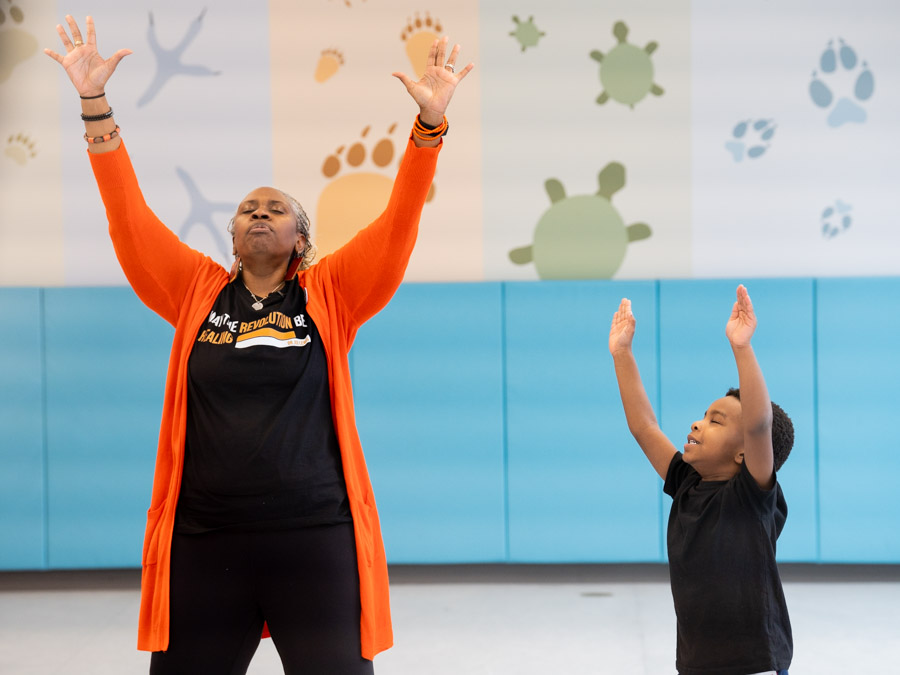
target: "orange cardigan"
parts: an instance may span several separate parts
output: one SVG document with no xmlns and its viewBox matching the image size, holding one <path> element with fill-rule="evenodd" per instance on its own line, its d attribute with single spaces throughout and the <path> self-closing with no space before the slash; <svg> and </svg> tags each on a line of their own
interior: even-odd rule
<svg viewBox="0 0 900 675">
<path fill-rule="evenodd" d="M 410 139 L 403 157 L 388 205 L 383 214 L 340 249 L 298 275 L 298 283 L 308 291 L 308 311 L 322 338 L 327 356 L 332 412 L 355 531 L 361 602 L 361 655 L 368 660 L 392 645 L 387 566 L 376 507 L 355 422 L 349 366 L 347 355 L 359 326 L 385 306 L 401 282 L 417 236 L 418 222 L 433 176 L 440 148 L 417 148 Z M 199 329 L 229 278 L 227 269 L 181 242 L 147 207 L 123 143 L 115 152 L 89 155 L 107 213 L 110 234 L 118 259 L 135 294 L 150 308 L 175 327 L 167 375 L 152 494 L 143 547 L 138 649 L 150 651 L 166 650 L 169 639 L 169 590 L 171 541 L 183 468 L 187 409 L 187 361 Z"/>
</svg>

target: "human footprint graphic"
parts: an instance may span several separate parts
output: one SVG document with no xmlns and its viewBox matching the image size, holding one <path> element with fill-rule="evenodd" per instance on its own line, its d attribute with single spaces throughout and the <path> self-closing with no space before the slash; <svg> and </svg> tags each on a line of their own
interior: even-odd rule
<svg viewBox="0 0 900 675">
<path fill-rule="evenodd" d="M 339 69 L 344 63 L 343 54 L 336 49 L 330 48 L 322 51 L 315 70 L 314 78 L 318 83 L 323 83 L 337 73 Z"/>
<path fill-rule="evenodd" d="M 865 61 L 860 62 L 855 50 L 839 38 L 839 46 L 835 47 L 833 40 L 829 41 L 819 60 L 819 71 L 813 71 L 809 89 L 810 96 L 814 104 L 820 108 L 830 110 L 827 120 L 828 125 L 835 128 L 847 123 L 865 123 L 868 113 L 862 105 L 870 99 L 874 92 L 874 76 Z M 835 91 L 843 91 L 845 95 L 841 96 L 835 103 Z"/>
<path fill-rule="evenodd" d="M 34 146 L 34 142 L 28 137 L 20 133 L 9 137 L 4 151 L 4 155 L 9 157 L 21 166 L 24 166 L 28 161 L 36 156 Z"/>
<path fill-rule="evenodd" d="M 394 183 L 394 172 L 387 170 L 395 158 L 396 152 L 394 142 L 388 137 L 395 131 L 397 124 L 392 124 L 383 137 L 367 150 L 366 139 L 371 127 L 367 125 L 360 135 L 360 139 L 349 146 L 341 146 L 324 160 L 321 173 L 327 178 L 332 179 L 321 193 L 318 200 L 313 236 L 320 256 L 333 252 L 348 241 L 359 231 L 381 214 L 387 204 Z M 386 171 L 382 173 L 364 170 L 363 166 L 367 159 L 378 169 Z M 425 201 L 433 200 L 435 188 L 433 184 Z"/>
<path fill-rule="evenodd" d="M 423 75 L 426 67 L 428 54 L 433 42 L 441 36 L 443 30 L 439 20 L 432 18 L 427 11 L 424 19 L 416 12 L 415 19 L 409 18 L 401 34 L 401 38 L 404 42 L 407 55 L 411 65 L 416 74 L 416 79 L 420 79 Z"/>
<path fill-rule="evenodd" d="M 740 162 L 745 156 L 751 159 L 759 158 L 769 147 L 769 143 L 775 132 L 776 127 L 772 119 L 758 119 L 756 120 L 744 120 L 735 125 L 731 138 L 725 144 L 725 148 L 732 153 L 735 162 Z"/>
<path fill-rule="evenodd" d="M 0 1 L 0 83 L 7 81 L 16 66 L 30 57 L 38 51 L 38 41 L 34 36 L 20 29 L 16 24 L 21 24 L 25 18 L 23 11 L 10 0 Z"/>
</svg>

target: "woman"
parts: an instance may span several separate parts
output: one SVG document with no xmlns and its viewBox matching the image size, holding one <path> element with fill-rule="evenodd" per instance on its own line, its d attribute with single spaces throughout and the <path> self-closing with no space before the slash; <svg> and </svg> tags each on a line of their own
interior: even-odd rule
<svg viewBox="0 0 900 675">
<path fill-rule="evenodd" d="M 138 647 L 152 652 L 150 673 L 245 673 L 262 634 L 271 633 L 287 673 L 372 673 L 372 657 L 392 644 L 386 563 L 375 505 L 355 424 L 347 356 L 358 327 L 387 303 L 402 280 L 446 128 L 445 111 L 457 84 L 471 71 L 473 63 L 454 74 L 459 45 L 445 59 L 447 38 L 433 43 L 424 75 L 418 82 L 395 72 L 420 108 L 386 211 L 341 249 L 312 266 L 308 219 L 299 204 L 286 194 L 268 186 L 253 190 L 241 203 L 230 226 L 236 263 L 231 272 L 177 240 L 145 204 L 105 95 L 106 83 L 129 50 L 120 50 L 107 60 L 98 55 L 93 20 L 87 17 L 85 40 L 72 16 L 66 17 L 69 31 L 57 26 L 66 54 L 44 51 L 63 66 L 81 98 L 90 159 L 106 208 L 115 252 L 132 287 L 144 303 L 176 327 L 168 373 L 152 497 L 143 551 L 142 595 Z"/>
</svg>

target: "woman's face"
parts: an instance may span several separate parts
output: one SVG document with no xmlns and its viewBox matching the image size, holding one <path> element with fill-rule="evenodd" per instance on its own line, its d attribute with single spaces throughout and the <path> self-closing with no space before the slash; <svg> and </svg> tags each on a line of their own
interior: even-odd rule
<svg viewBox="0 0 900 675">
<path fill-rule="evenodd" d="M 305 244 L 304 238 L 297 230 L 297 222 L 285 196 L 279 190 L 269 187 L 260 187 L 248 194 L 240 204 L 235 215 L 233 241 L 235 253 L 245 260 L 257 258 L 275 258 L 287 260 L 295 250 L 301 250 Z"/>
</svg>

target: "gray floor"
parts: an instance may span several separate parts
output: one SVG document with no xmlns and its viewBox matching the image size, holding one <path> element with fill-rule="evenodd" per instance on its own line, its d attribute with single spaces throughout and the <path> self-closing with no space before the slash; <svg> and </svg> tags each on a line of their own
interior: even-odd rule
<svg viewBox="0 0 900 675">
<path fill-rule="evenodd" d="M 391 569 L 395 647 L 375 658 L 377 675 L 497 675 L 594 674 L 657 675 L 674 673 L 674 619 L 665 566 L 652 565 L 556 566 L 498 566 L 395 567 Z M 148 655 L 134 650 L 139 576 L 136 570 L 0 574 L 0 673 L 7 675 L 126 675 L 147 673 Z M 900 672 L 900 566 L 830 566 L 786 565 L 781 568 L 794 629 L 795 655 L 791 675 L 860 673 L 894 675 Z M 272 641 L 264 640 L 248 672 L 253 675 L 282 673 Z"/>
</svg>

